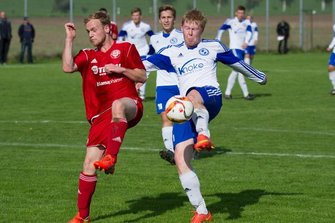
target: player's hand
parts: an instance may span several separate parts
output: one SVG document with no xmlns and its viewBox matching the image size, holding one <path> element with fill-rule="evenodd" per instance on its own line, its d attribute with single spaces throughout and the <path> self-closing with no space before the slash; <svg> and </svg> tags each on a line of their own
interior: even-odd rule
<svg viewBox="0 0 335 223">
<path fill-rule="evenodd" d="M 332 49 L 331 48 L 327 48 L 327 50 L 329 53 Z"/>
<path fill-rule="evenodd" d="M 112 64 L 106 64 L 105 67 L 104 66 L 106 72 L 109 73 L 122 73 L 126 71 L 126 68 L 122 67 Z"/>
<path fill-rule="evenodd" d="M 247 44 L 245 43 L 243 43 L 242 46 L 243 49 L 247 48 Z"/>
<path fill-rule="evenodd" d="M 66 33 L 66 38 L 72 39 L 73 40 L 76 36 L 76 29 L 74 24 L 72 23 L 67 23 L 64 25 Z"/>
</svg>

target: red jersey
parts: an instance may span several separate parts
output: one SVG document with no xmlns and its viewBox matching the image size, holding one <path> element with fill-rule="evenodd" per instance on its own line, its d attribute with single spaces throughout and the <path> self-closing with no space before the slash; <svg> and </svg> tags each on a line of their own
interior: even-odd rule
<svg viewBox="0 0 335 223">
<path fill-rule="evenodd" d="M 135 86 L 135 82 L 122 74 L 115 73 L 107 74 L 104 68 L 106 64 L 112 64 L 131 69 L 145 69 L 138 53 L 134 45 L 127 42 L 122 42 L 120 43 L 114 42 L 110 49 L 104 53 L 99 49 L 83 49 L 75 56 L 74 61 L 82 77 L 82 83 L 83 95 L 85 103 L 87 121 L 90 121 L 93 117 L 110 108 L 114 100 L 124 97 L 128 97 L 138 99 L 138 94 Z"/>
</svg>

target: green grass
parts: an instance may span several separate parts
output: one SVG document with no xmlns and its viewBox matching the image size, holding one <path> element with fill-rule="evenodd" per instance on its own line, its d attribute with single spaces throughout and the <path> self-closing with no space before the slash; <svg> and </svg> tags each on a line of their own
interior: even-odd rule
<svg viewBox="0 0 335 223">
<path fill-rule="evenodd" d="M 267 72 L 269 77 L 268 85 L 262 86 L 248 81 L 249 90 L 258 97 L 253 101 L 245 101 L 237 84 L 233 92 L 233 100 L 224 102 L 221 113 L 210 125 L 213 140 L 217 147 L 214 152 L 201 154 L 193 163 L 201 182 L 201 188 L 208 207 L 212 212 L 216 222 L 261 222 L 332 223 L 335 218 L 335 155 L 333 139 L 335 134 L 334 119 L 334 97 L 329 95 L 330 85 L 326 69 L 328 53 L 320 54 L 256 55 L 255 66 Z M 69 75 L 63 73 L 59 62 L 29 65 L 7 65 L 0 69 L 0 96 L 1 100 L 0 121 L 0 214 L 0 222 L 66 222 L 76 213 L 77 180 L 85 153 L 85 144 L 88 125 L 85 121 L 83 102 L 81 94 L 81 80 L 79 74 Z M 115 175 L 109 176 L 100 173 L 96 192 L 93 199 L 91 215 L 94 222 L 149 222 L 161 223 L 189 222 L 192 209 L 181 187 L 175 168 L 160 159 L 157 153 L 162 147 L 159 116 L 155 114 L 154 97 L 155 74 L 150 75 L 144 117 L 138 126 L 128 131 L 119 158 Z M 219 65 L 219 79 L 224 91 L 229 70 L 226 66 Z"/>
</svg>

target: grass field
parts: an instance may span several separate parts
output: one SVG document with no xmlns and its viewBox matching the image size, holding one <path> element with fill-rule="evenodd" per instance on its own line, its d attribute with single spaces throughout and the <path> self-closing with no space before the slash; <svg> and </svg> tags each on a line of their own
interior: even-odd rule
<svg viewBox="0 0 335 223">
<path fill-rule="evenodd" d="M 234 100 L 225 101 L 221 113 L 210 125 L 213 140 L 217 147 L 214 152 L 201 154 L 193 163 L 201 182 L 202 191 L 208 207 L 213 214 L 216 222 L 275 223 L 333 223 L 335 218 L 335 151 L 334 147 L 335 125 L 335 97 L 329 95 L 330 85 L 326 69 L 328 54 L 306 54 L 271 55 L 270 54 L 256 55 L 255 66 L 267 72 L 269 77 L 268 85 L 262 86 L 248 81 L 249 89 L 258 97 L 253 101 L 245 101 L 242 97 L 239 87 L 235 86 L 233 93 Z M 0 95 L 2 107 L 0 115 L 0 222 L 67 222 L 76 212 L 77 181 L 85 152 L 84 146 L 89 125 L 85 122 L 80 75 L 63 74 L 59 61 L 47 63 L 30 65 L 9 65 L 0 67 Z M 115 175 L 109 177 L 99 172 L 99 179 L 92 205 L 91 216 L 94 222 L 127 222 L 174 223 L 189 222 L 192 209 L 182 189 L 174 166 L 169 165 L 159 158 L 158 152 L 162 147 L 159 116 L 155 115 L 154 96 L 154 73 L 149 78 L 147 99 L 145 103 L 145 114 L 139 125 L 128 132 L 120 154 Z M 226 66 L 219 65 L 219 79 L 224 91 L 229 70 Z"/>
</svg>

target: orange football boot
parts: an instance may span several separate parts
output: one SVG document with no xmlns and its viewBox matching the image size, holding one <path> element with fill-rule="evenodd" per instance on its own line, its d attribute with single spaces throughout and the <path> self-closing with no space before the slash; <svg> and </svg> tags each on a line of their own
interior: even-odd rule
<svg viewBox="0 0 335 223">
<path fill-rule="evenodd" d="M 90 218 L 88 217 L 84 218 L 86 219 L 81 218 L 79 212 L 67 223 L 88 223 L 90 222 Z"/>
<path fill-rule="evenodd" d="M 198 214 L 196 211 L 190 222 L 191 223 L 199 223 L 213 221 L 213 218 L 210 212 L 209 212 L 206 214 Z"/>
<path fill-rule="evenodd" d="M 117 159 L 117 158 L 110 155 L 105 155 L 107 156 L 102 157 L 102 159 L 98 161 L 94 162 L 94 164 L 95 168 L 100 170 L 104 170 L 106 174 L 113 174 L 115 170 L 115 166 Z"/>
<path fill-rule="evenodd" d="M 209 151 L 215 148 L 214 144 L 211 142 L 210 138 L 202 134 L 199 134 L 197 137 L 197 141 L 195 145 L 194 144 L 194 149 L 199 152 L 202 150 L 207 150 Z"/>
</svg>

